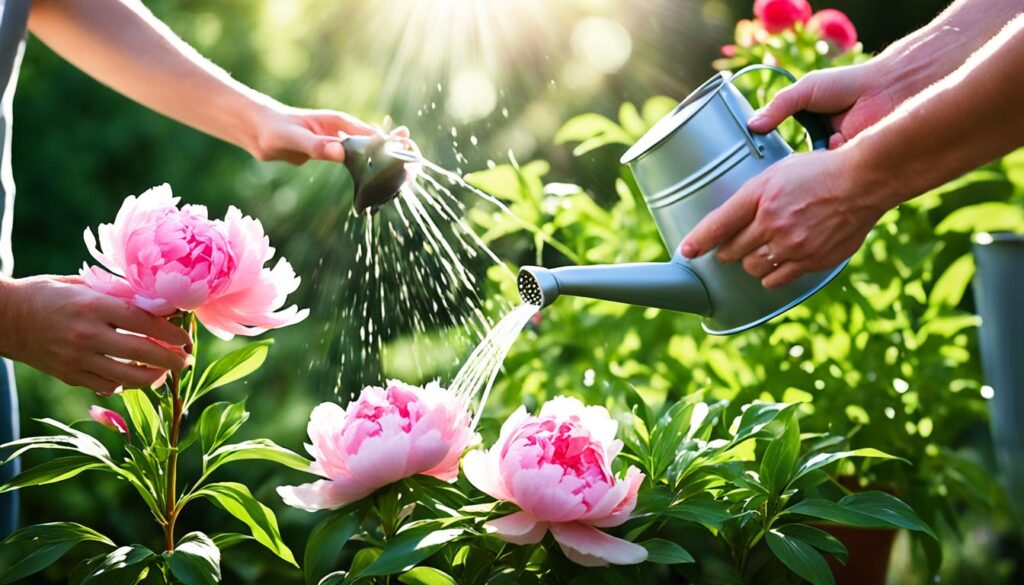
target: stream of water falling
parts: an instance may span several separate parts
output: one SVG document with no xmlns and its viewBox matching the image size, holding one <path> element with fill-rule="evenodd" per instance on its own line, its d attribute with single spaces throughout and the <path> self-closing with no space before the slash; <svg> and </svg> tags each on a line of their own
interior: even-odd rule
<svg viewBox="0 0 1024 585">
<path fill-rule="evenodd" d="M 539 311 L 540 306 L 524 303 L 516 307 L 503 318 L 498 323 L 476 347 L 465 362 L 449 386 L 450 391 L 470 405 L 477 399 L 477 404 L 473 422 L 474 429 L 482 414 L 495 379 L 511 347 L 528 321 Z"/>
<path fill-rule="evenodd" d="M 498 270 L 498 278 L 514 280 L 514 275 L 464 219 L 467 207 L 451 189 L 479 197 L 481 193 L 457 188 L 461 185 L 433 164 L 405 186 L 395 200 L 373 216 L 357 216 L 336 203 L 314 220 L 323 233 L 319 238 L 328 245 L 319 250 L 313 277 L 316 301 L 313 310 L 323 325 L 319 344 L 307 343 L 311 352 L 310 371 L 333 376 L 334 393 L 351 395 L 367 384 L 375 384 L 387 376 L 424 379 L 434 377 L 450 379 L 471 349 L 487 338 L 494 324 L 488 315 L 508 313 L 513 307 L 506 298 L 483 298 L 488 271 Z"/>
</svg>

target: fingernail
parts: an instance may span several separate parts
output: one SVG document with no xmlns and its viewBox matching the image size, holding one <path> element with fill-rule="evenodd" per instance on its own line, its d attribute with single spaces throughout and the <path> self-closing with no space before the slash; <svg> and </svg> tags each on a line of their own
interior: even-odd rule
<svg viewBox="0 0 1024 585">
<path fill-rule="evenodd" d="M 766 122 L 766 117 L 762 110 L 756 110 L 753 115 L 748 121 L 748 126 L 759 126 Z"/>
<path fill-rule="evenodd" d="M 687 258 L 691 259 L 697 256 L 699 251 L 695 246 L 689 243 L 684 242 L 680 249 L 682 255 Z"/>
</svg>

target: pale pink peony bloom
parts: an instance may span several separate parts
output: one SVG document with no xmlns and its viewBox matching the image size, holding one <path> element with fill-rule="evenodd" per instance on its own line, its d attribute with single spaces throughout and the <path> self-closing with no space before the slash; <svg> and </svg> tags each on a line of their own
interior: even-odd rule
<svg viewBox="0 0 1024 585">
<path fill-rule="evenodd" d="M 753 12 L 768 33 L 777 34 L 794 27 L 797 22 L 806 23 L 812 15 L 812 9 L 808 0 L 755 0 Z"/>
<path fill-rule="evenodd" d="M 263 267 L 275 254 L 259 222 L 231 206 L 223 220 L 209 220 L 205 206 L 188 204 L 178 209 L 179 198 L 173 196 L 170 187 L 164 184 L 139 195 L 126 198 L 113 223 L 99 225 L 98 240 L 88 228 L 84 235 L 89 252 L 104 268 L 83 266 L 81 275 L 93 290 L 127 299 L 154 315 L 167 316 L 177 311 L 193 311 L 206 328 L 219 337 L 229 339 L 236 335 L 257 335 L 269 329 L 297 323 L 307 316 L 308 311 L 294 306 L 281 310 L 288 294 L 296 290 L 300 281 L 286 260 L 281 258 L 272 269 Z"/>
<path fill-rule="evenodd" d="M 311 413 L 308 429 L 311 444 L 305 445 L 314 460 L 310 470 L 326 479 L 303 485 L 278 487 L 277 491 L 288 505 L 309 511 L 334 508 L 362 499 L 379 488 L 418 474 L 432 476 L 445 481 L 453 481 L 458 473 L 460 458 L 474 434 L 471 429 L 471 419 L 465 400 L 434 383 L 423 388 L 407 385 L 398 381 L 388 381 L 388 388 L 366 387 L 357 399 L 344 408 L 332 402 L 321 403 Z"/>
<path fill-rule="evenodd" d="M 92 405 L 89 411 L 90 417 L 96 422 L 103 426 L 121 433 L 127 436 L 130 436 L 129 428 L 124 418 L 118 412 L 95 405 Z"/>
<path fill-rule="evenodd" d="M 822 39 L 832 44 L 841 52 L 846 52 L 855 46 L 858 40 L 856 28 L 846 14 L 836 9 L 823 9 L 813 15 L 808 23 L 809 30 L 818 32 Z"/>
<path fill-rule="evenodd" d="M 641 563 L 647 558 L 647 550 L 641 546 L 609 535 L 597 528 L 619 526 L 627 520 L 635 507 L 639 488 L 644 476 L 636 467 L 630 466 L 623 478 L 615 478 L 609 465 L 622 449 L 622 442 L 616 439 L 617 424 L 603 407 L 587 407 L 574 398 L 557 397 L 544 404 L 537 416 L 528 415 L 522 406 L 503 423 L 498 441 L 487 451 L 470 451 L 463 460 L 463 469 L 471 484 L 494 498 L 516 504 L 521 511 L 487 522 L 485 526 L 503 540 L 517 544 L 538 543 L 549 529 L 568 559 L 585 566 Z"/>
</svg>

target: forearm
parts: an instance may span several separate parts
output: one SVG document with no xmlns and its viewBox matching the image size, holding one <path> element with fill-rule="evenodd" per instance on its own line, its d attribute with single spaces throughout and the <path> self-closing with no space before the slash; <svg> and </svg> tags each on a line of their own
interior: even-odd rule
<svg viewBox="0 0 1024 585">
<path fill-rule="evenodd" d="M 896 111 L 843 147 L 854 171 L 864 177 L 860 196 L 878 198 L 880 206 L 891 207 L 951 180 L 1024 144 L 1024 114 L 1019 108 L 1024 101 L 1024 87 L 1016 73 L 1024 71 L 1024 14 L 1014 19 L 958 69 L 944 79 L 906 102 Z"/>
<path fill-rule="evenodd" d="M 930 23 L 889 46 L 874 59 L 893 90 L 897 103 L 908 99 L 953 72 L 971 55 L 979 49 L 1007 23 L 1024 10 L 1024 4 L 1019 0 L 957 0 Z"/>
<path fill-rule="evenodd" d="M 29 22 L 30 30 L 56 52 L 89 75 L 130 98 L 169 117 L 252 152 L 256 147 L 256 127 L 259 119 L 275 102 L 231 78 L 227 73 L 201 56 L 148 11 L 138 0 L 35 0 Z"/>
</svg>

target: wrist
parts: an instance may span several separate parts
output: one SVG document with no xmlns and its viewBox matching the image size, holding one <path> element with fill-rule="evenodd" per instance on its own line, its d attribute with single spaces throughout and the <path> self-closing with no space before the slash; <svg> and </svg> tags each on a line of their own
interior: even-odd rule
<svg viewBox="0 0 1024 585">
<path fill-rule="evenodd" d="M 241 104 L 236 103 L 228 106 L 229 110 L 235 112 L 236 124 L 236 137 L 232 142 L 237 146 L 259 160 L 265 160 L 266 146 L 268 142 L 267 129 L 274 126 L 273 121 L 282 114 L 285 107 L 275 100 L 252 90 L 244 95 Z"/>
<path fill-rule="evenodd" d="M 1 277 L 0 282 L 0 321 L 6 325 L 0 329 L 0 355 L 7 357 L 12 357 L 16 351 L 17 341 L 21 337 L 22 325 L 21 312 L 24 285 L 22 281 L 13 278 Z"/>
<path fill-rule="evenodd" d="M 843 170 L 842 174 L 848 182 L 847 192 L 855 194 L 860 207 L 873 213 L 879 218 L 904 200 L 903 191 L 891 172 L 887 172 L 886 160 L 878 158 L 879 149 L 871 147 L 870 136 L 863 135 L 834 151 L 840 158 L 840 165 Z"/>
</svg>

